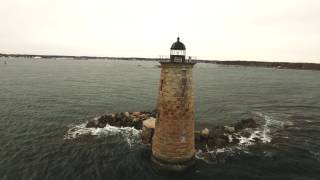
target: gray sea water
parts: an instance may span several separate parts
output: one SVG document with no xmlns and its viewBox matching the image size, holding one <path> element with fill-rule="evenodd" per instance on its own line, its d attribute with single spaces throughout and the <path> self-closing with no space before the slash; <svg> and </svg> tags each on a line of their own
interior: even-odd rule
<svg viewBox="0 0 320 180">
<path fill-rule="evenodd" d="M 259 116 L 262 124 L 260 135 L 262 142 L 255 144 L 246 139 L 234 149 L 218 149 L 210 153 L 209 158 L 203 159 L 198 153 L 195 167 L 184 174 L 173 174 L 160 172 L 152 167 L 149 160 L 150 150 L 139 143 L 138 131 L 132 129 L 108 127 L 94 130 L 84 128 L 83 124 L 89 119 L 103 113 L 131 111 L 153 110 L 156 106 L 160 72 L 157 62 L 108 60 L 56 60 L 0 58 L 0 180 L 23 179 L 34 180 L 57 179 L 174 179 L 279 179 L 316 180 L 320 179 L 320 71 L 312 71 L 229 66 L 209 64 L 197 64 L 194 69 L 193 85 L 196 104 L 196 125 L 197 129 L 216 124 L 223 125 L 230 124 L 247 117 Z"/>
</svg>

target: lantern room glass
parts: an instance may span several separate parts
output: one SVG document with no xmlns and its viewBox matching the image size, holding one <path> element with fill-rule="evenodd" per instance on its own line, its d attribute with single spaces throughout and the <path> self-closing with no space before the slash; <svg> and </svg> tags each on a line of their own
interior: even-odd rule
<svg viewBox="0 0 320 180">
<path fill-rule="evenodd" d="M 170 55 L 186 56 L 184 55 L 186 55 L 186 51 L 184 50 L 171 50 L 170 53 Z"/>
</svg>

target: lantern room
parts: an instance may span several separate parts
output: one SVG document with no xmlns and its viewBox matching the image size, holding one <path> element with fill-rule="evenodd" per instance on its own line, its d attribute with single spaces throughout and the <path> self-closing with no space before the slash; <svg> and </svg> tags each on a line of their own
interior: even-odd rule
<svg viewBox="0 0 320 180">
<path fill-rule="evenodd" d="M 176 42 L 173 43 L 170 49 L 170 61 L 173 62 L 179 62 L 177 63 L 185 62 L 186 50 L 185 46 L 181 41 L 180 43 L 180 38 L 178 37 Z"/>
</svg>

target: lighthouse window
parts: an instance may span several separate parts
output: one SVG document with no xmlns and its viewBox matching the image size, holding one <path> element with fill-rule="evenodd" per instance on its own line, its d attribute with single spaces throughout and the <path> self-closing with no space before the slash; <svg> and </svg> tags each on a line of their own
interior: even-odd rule
<svg viewBox="0 0 320 180">
<path fill-rule="evenodd" d="M 171 55 L 185 55 L 186 54 L 184 50 L 172 50 L 170 51 Z"/>
</svg>

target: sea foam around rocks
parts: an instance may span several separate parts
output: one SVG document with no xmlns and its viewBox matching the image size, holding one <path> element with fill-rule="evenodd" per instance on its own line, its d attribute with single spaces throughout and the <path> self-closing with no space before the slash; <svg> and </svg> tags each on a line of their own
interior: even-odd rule
<svg viewBox="0 0 320 180">
<path fill-rule="evenodd" d="M 87 128 L 85 123 L 82 124 L 76 125 L 72 125 L 68 130 L 64 137 L 65 140 L 69 140 L 79 138 L 79 137 L 88 135 L 100 137 L 112 136 L 117 135 L 123 137 L 126 142 L 127 142 L 129 146 L 131 146 L 135 144 L 140 144 L 141 142 L 141 130 L 138 130 L 132 127 L 118 127 L 107 125 L 105 127 L 101 128 Z"/>
<path fill-rule="evenodd" d="M 276 120 L 270 116 L 264 114 L 259 112 L 252 113 L 260 120 L 261 125 L 256 128 L 247 128 L 240 132 L 231 133 L 227 135 L 230 142 L 238 142 L 232 146 L 225 147 L 221 148 L 210 148 L 206 144 L 206 150 L 198 149 L 196 154 L 196 158 L 206 161 L 207 163 L 211 163 L 225 159 L 227 157 L 244 152 L 245 153 L 250 153 L 247 147 L 254 145 L 258 143 L 270 143 L 272 139 L 271 134 L 271 129 L 277 127 L 281 126 L 281 121 Z M 98 137 L 115 136 L 120 136 L 127 142 L 130 147 L 133 145 L 142 145 L 141 138 L 141 130 L 138 130 L 133 127 L 122 127 L 110 126 L 108 123 L 105 127 L 99 128 L 90 128 L 86 127 L 87 123 L 76 125 L 72 125 L 68 130 L 64 137 L 65 140 L 70 140 L 78 138 L 82 136 L 94 136 Z"/>
</svg>

